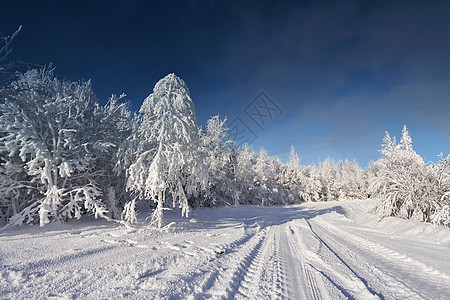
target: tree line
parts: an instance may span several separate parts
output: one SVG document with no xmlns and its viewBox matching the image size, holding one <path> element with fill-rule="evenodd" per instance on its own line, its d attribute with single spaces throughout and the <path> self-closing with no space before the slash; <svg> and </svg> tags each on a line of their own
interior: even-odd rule
<svg viewBox="0 0 450 300">
<path fill-rule="evenodd" d="M 450 154 L 436 163 L 427 163 L 414 151 L 408 129 L 404 127 L 399 143 L 387 133 L 381 151 L 381 158 L 363 170 L 355 161 L 335 161 L 329 158 L 318 164 L 303 165 L 293 147 L 288 162 L 284 163 L 279 158 L 268 155 L 264 148 L 256 152 L 249 144 L 239 147 L 229 137 L 225 119 L 215 115 L 203 126 L 198 125 L 194 105 L 185 81 L 171 73 L 156 83 L 152 93 L 144 100 L 139 112 L 132 113 L 123 99 L 125 95 L 111 97 L 104 107 L 98 104 L 90 81 L 73 82 L 56 78 L 51 66 L 18 74 L 17 79 L 0 88 L 0 218 L 7 226 L 38 223 L 42 226 L 50 222 L 78 219 L 87 214 L 131 224 L 137 221 L 137 203 L 145 203 L 152 209 L 151 224 L 160 227 L 164 226 L 163 210 L 176 209 L 188 217 L 191 208 L 243 205 L 281 205 L 313 201 L 329 201 L 374 198 L 379 200 L 375 211 L 381 216 L 395 216 L 450 226 Z"/>
</svg>

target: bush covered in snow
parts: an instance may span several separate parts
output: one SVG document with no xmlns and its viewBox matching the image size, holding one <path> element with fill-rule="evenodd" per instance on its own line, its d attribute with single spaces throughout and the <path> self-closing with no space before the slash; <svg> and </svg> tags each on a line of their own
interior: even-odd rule
<svg viewBox="0 0 450 300">
<path fill-rule="evenodd" d="M 449 199 L 448 195 L 450 190 L 449 163 L 450 155 L 445 158 L 441 157 L 441 161 L 436 164 L 426 164 L 422 158 L 413 149 L 410 135 L 405 125 L 402 132 L 402 136 L 399 143 L 386 132 L 381 152 L 382 158 L 375 162 L 373 168 L 376 175 L 371 182 L 369 190 L 372 195 L 380 200 L 376 209 L 377 213 L 382 216 L 392 216 L 447 225 L 450 223 Z"/>
<path fill-rule="evenodd" d="M 85 212 L 92 212 L 97 216 L 104 216 L 109 209 L 114 209 L 112 204 L 106 200 L 108 188 L 115 182 L 109 178 L 115 152 L 121 137 L 128 135 L 128 128 L 124 120 L 130 117 L 125 105 L 118 105 L 114 96 L 106 107 L 99 107 L 96 103 L 90 82 L 79 82 L 61 81 L 54 77 L 51 67 L 46 69 L 28 71 L 6 88 L 1 90 L 0 115 L 0 153 L 2 161 L 0 168 L 0 209 L 2 218 L 13 224 L 40 222 L 41 227 L 53 220 L 66 220 L 70 218 L 80 218 Z"/>
</svg>

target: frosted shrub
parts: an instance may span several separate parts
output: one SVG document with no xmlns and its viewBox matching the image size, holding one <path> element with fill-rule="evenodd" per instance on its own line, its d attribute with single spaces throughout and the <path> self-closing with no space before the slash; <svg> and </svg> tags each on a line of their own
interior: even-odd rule
<svg viewBox="0 0 450 300">
<path fill-rule="evenodd" d="M 77 82 L 61 81 L 53 77 L 53 69 L 48 68 L 40 70 L 31 70 L 21 76 L 7 88 L 1 91 L 0 114 L 0 155 L 3 161 L 0 168 L 0 177 L 4 178 L 0 184 L 1 208 L 3 218 L 7 218 L 10 224 L 33 223 L 38 222 L 42 226 L 52 221 L 79 218 L 86 212 L 91 212 L 98 216 L 105 216 L 107 208 L 103 199 L 105 182 L 115 182 L 106 171 L 111 163 L 117 141 L 111 140 L 111 135 L 121 136 L 121 129 L 110 122 L 112 115 L 126 108 L 122 106 L 114 113 L 108 113 L 97 106 L 90 82 Z M 105 133 L 106 128 L 112 132 Z"/>
<path fill-rule="evenodd" d="M 433 164 L 430 168 L 434 175 L 436 192 L 437 196 L 436 207 L 434 211 L 431 216 L 431 221 L 435 224 L 442 225 L 450 227 L 450 153 L 444 158 L 441 152 L 440 157 L 441 159 L 438 164 Z"/>
<path fill-rule="evenodd" d="M 374 163 L 376 171 L 375 177 L 372 180 L 370 187 L 371 194 L 379 200 L 376 211 L 380 216 L 393 216 L 410 219 L 414 219 L 427 222 L 444 223 L 448 220 L 448 197 L 444 196 L 448 183 L 446 170 L 447 166 L 443 160 L 437 165 L 427 165 L 419 155 L 412 149 L 412 140 L 405 125 L 402 132 L 402 137 L 398 145 L 395 139 L 391 139 L 388 133 L 386 133 L 381 151 L 382 157 Z"/>
</svg>

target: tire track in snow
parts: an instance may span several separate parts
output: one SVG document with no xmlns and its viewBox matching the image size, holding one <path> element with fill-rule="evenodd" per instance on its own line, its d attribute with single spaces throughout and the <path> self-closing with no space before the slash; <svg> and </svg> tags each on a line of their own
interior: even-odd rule
<svg viewBox="0 0 450 300">
<path fill-rule="evenodd" d="M 267 257 L 268 249 L 267 236 L 261 239 L 256 246 L 252 252 L 256 252 L 252 258 L 250 255 L 249 266 L 245 269 L 245 264 L 241 270 L 242 272 L 242 281 L 235 291 L 241 295 L 246 295 L 248 299 L 249 295 L 257 297 L 256 296 L 258 293 L 259 282 L 261 278 L 262 264 Z M 235 279 L 239 281 L 239 274 L 235 273 L 236 277 Z"/>
<path fill-rule="evenodd" d="M 416 286 L 418 278 L 423 271 L 426 271 L 421 262 L 419 264 L 413 259 L 404 254 L 401 254 L 378 243 L 372 242 L 337 228 L 334 225 L 319 219 L 313 219 L 308 226 L 314 225 L 314 231 L 322 238 L 326 239 L 329 245 L 333 244 L 332 247 L 338 251 L 343 258 L 344 256 L 350 265 L 364 275 L 370 285 L 386 298 L 397 298 L 420 299 L 426 298 L 421 289 Z M 410 273 L 409 277 L 413 279 L 412 283 L 404 279 L 408 276 L 400 276 L 398 271 L 393 273 L 393 267 L 405 274 Z M 437 276 L 431 273 L 426 276 Z M 441 280 L 436 277 L 437 283 Z M 446 280 L 445 275 L 441 278 Z M 389 268 L 384 267 L 388 264 Z"/>
<path fill-rule="evenodd" d="M 280 234 L 282 232 L 278 226 L 270 226 L 258 233 L 247 242 L 224 257 L 218 263 L 219 267 L 210 277 L 205 280 L 205 284 L 202 287 L 202 293 L 195 296 L 199 299 L 201 298 L 244 299 L 291 299 L 293 294 L 291 290 L 296 288 L 298 280 L 291 280 L 287 270 L 289 265 L 286 260 L 286 256 L 288 252 L 288 242 L 280 243 Z"/>
<path fill-rule="evenodd" d="M 241 295 L 245 296 L 247 294 L 254 294 L 256 286 L 255 278 L 257 278 L 256 273 L 260 269 L 258 267 L 261 261 L 261 249 L 263 244 L 265 240 L 265 236 L 261 236 L 257 242 L 250 250 L 248 254 L 239 262 L 238 267 L 233 273 L 231 279 L 227 288 L 225 298 L 237 298 Z"/>
<path fill-rule="evenodd" d="M 273 261 L 272 265 L 265 269 L 265 274 L 272 280 L 272 284 L 273 290 L 277 299 L 287 299 L 289 296 L 289 291 L 290 285 L 288 276 L 288 272 L 289 266 L 286 259 L 286 244 L 282 245 L 279 240 L 280 240 L 280 232 L 279 228 L 275 227 L 271 232 L 271 244 L 273 251 L 272 257 L 269 257 L 270 261 Z M 295 281 L 293 284 L 297 284 Z"/>
<path fill-rule="evenodd" d="M 143 288 L 153 290 L 155 297 L 164 297 L 165 293 L 168 292 L 173 295 L 182 298 L 186 295 L 190 295 L 196 299 L 209 297 L 208 292 L 222 276 L 222 274 L 228 267 L 226 262 L 228 258 L 247 249 L 253 244 L 260 229 L 258 225 L 249 226 L 243 225 L 243 230 L 242 235 L 238 238 L 222 244 L 216 244 L 208 246 L 203 246 L 195 245 L 194 242 L 185 241 L 185 243 L 178 244 L 162 243 L 162 247 L 171 250 L 173 254 L 177 256 L 176 275 L 173 271 L 174 267 L 168 266 L 166 271 L 158 275 L 158 282 L 164 281 L 164 286 L 154 284 L 155 278 L 150 278 L 146 279 L 140 284 Z M 194 255 L 197 259 L 195 261 L 191 260 Z"/>
<path fill-rule="evenodd" d="M 331 299 L 323 282 L 323 277 L 308 261 L 303 255 L 291 230 L 285 223 L 267 228 L 258 234 L 241 247 L 220 262 L 221 270 L 213 273 L 212 277 L 208 278 L 202 288 L 202 294 L 196 294 L 196 298 L 207 297 L 229 299 L 307 299 Z"/>
<path fill-rule="evenodd" d="M 334 251 L 325 243 L 323 239 L 318 239 L 308 226 L 301 226 L 302 231 L 296 224 L 300 222 L 308 222 L 302 218 L 301 220 L 291 221 L 288 228 L 293 238 L 294 247 L 301 258 L 305 267 L 301 271 L 307 279 L 306 283 L 310 288 L 311 294 L 306 296 L 309 298 L 321 299 L 325 297 L 327 289 L 324 286 L 323 280 L 321 281 L 308 278 L 307 271 L 308 267 L 317 279 L 317 277 L 326 279 L 335 289 L 339 290 L 342 295 L 348 298 L 363 299 L 379 299 L 380 295 L 375 291 L 366 283 L 365 279 L 361 276 L 350 266 Z M 313 285 L 320 281 L 321 288 L 317 288 Z M 313 291 L 322 293 L 325 295 L 315 295 Z"/>
<path fill-rule="evenodd" d="M 248 287 L 242 287 L 242 282 L 247 276 L 247 282 L 251 280 L 251 274 L 248 274 L 248 269 L 252 266 L 254 273 L 258 268 L 252 265 L 257 257 L 265 240 L 266 235 L 264 231 L 262 231 L 248 238 L 246 242 L 241 244 L 237 247 L 233 247 L 231 251 L 229 250 L 216 261 L 211 267 L 217 271 L 212 272 L 210 276 L 206 277 L 200 288 L 201 293 L 197 294 L 196 298 L 202 297 L 227 298 L 235 297 L 236 295 L 241 294 L 240 289 L 245 291 Z"/>
<path fill-rule="evenodd" d="M 425 272 L 429 275 L 438 277 L 447 280 L 450 285 L 450 275 L 446 273 L 440 271 L 422 262 L 412 258 L 407 255 L 403 253 L 398 252 L 379 243 L 373 242 L 366 239 L 345 231 L 341 229 L 333 228 L 331 231 L 343 238 L 343 239 L 350 240 L 369 251 L 376 253 L 381 253 L 383 257 L 385 257 L 394 261 L 402 261 L 402 263 L 409 265 L 413 268 L 418 269 L 417 271 Z"/>
<path fill-rule="evenodd" d="M 298 258 L 300 258 L 301 264 L 300 263 L 303 285 L 306 287 L 302 299 L 330 299 L 333 297 L 329 295 L 330 288 L 327 292 L 323 279 L 325 279 L 334 289 L 338 294 L 332 295 L 336 298 L 353 298 L 347 291 L 328 275 L 316 267 L 311 257 L 311 253 L 308 247 L 301 238 L 298 237 L 296 232 L 293 227 L 288 225 L 285 229 L 289 236 L 290 234 L 292 246 Z M 302 236 L 306 234 L 304 232 Z"/>
<path fill-rule="evenodd" d="M 311 288 L 312 284 L 304 271 L 304 260 L 301 255 L 296 246 L 291 233 L 291 229 L 286 226 L 281 226 L 279 230 L 280 241 L 279 241 L 282 257 L 286 260 L 288 279 L 288 286 L 289 298 L 294 299 L 318 299 Z"/>
<path fill-rule="evenodd" d="M 266 236 L 260 251 L 257 254 L 244 277 L 241 288 L 239 290 L 240 294 L 235 298 L 268 299 L 290 299 L 291 289 L 297 287 L 297 281 L 291 279 L 288 275 L 289 265 L 286 259 L 287 256 L 286 243 L 281 243 L 280 236 L 280 225 L 278 226 L 271 226 L 266 229 Z"/>
</svg>

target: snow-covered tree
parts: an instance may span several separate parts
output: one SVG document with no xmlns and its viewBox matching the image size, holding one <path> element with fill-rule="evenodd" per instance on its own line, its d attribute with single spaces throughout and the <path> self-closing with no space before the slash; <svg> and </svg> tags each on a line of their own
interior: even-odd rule
<svg viewBox="0 0 450 300">
<path fill-rule="evenodd" d="M 285 183 L 285 178 L 282 173 L 285 172 L 285 166 L 278 157 L 270 157 L 263 148 L 258 154 L 247 144 L 240 149 L 236 149 L 234 163 L 234 180 L 236 188 L 239 202 L 241 204 L 264 205 L 275 205 L 289 203 L 290 198 Z"/>
<path fill-rule="evenodd" d="M 301 186 L 300 190 L 303 201 L 313 201 L 311 202 L 323 201 L 322 196 L 322 183 L 320 179 L 320 173 L 318 168 L 314 165 L 307 165 L 303 169 L 301 180 Z"/>
<path fill-rule="evenodd" d="M 200 149 L 201 157 L 205 164 L 208 171 L 208 186 L 203 193 L 200 194 L 197 200 L 196 206 L 213 206 L 234 205 L 238 204 L 237 193 L 236 187 L 233 178 L 234 174 L 233 143 L 229 140 L 228 129 L 226 126 L 226 118 L 222 120 L 218 116 L 214 116 L 207 121 L 206 127 L 200 129 Z"/>
<path fill-rule="evenodd" d="M 258 204 L 255 195 L 255 189 L 254 185 L 255 179 L 254 165 L 256 161 L 256 154 L 252 148 L 252 147 L 245 143 L 242 147 L 236 150 L 235 159 L 235 163 L 234 167 L 235 171 L 235 182 L 238 192 L 237 197 L 240 204 Z"/>
<path fill-rule="evenodd" d="M 330 158 L 328 158 L 319 165 L 320 171 L 320 179 L 322 188 L 321 197 L 320 195 L 322 201 L 337 201 L 353 199 L 362 199 L 366 198 L 366 183 L 364 173 L 355 160 L 353 163 L 347 160 L 345 162 L 341 161 L 336 162 Z"/>
<path fill-rule="evenodd" d="M 431 221 L 435 224 L 442 225 L 450 227 L 450 153 L 444 158 L 442 152 L 439 156 L 441 160 L 436 164 L 430 164 L 430 172 L 432 172 L 434 180 L 434 184 L 436 196 L 436 204 L 435 209 L 431 214 Z"/>
<path fill-rule="evenodd" d="M 399 144 L 386 133 L 381 152 L 382 158 L 375 162 L 376 168 L 376 176 L 371 183 L 370 191 L 379 201 L 376 211 L 382 216 L 394 216 L 404 218 L 411 218 L 423 221 L 430 222 L 432 217 L 436 212 L 441 210 L 445 201 L 445 194 L 444 190 L 439 191 L 438 185 L 436 180 L 439 168 L 429 167 L 419 155 L 413 150 L 411 137 L 405 125 L 402 132 L 402 136 Z"/>
<path fill-rule="evenodd" d="M 303 172 L 302 167 L 300 163 L 300 159 L 297 154 L 293 145 L 291 149 L 289 160 L 283 167 L 279 175 L 279 183 L 285 190 L 290 203 L 298 203 L 303 201 L 302 194 L 302 178 Z"/>
<path fill-rule="evenodd" d="M 112 137 L 120 134 L 121 129 L 116 126 L 107 126 L 107 122 L 114 113 L 106 112 L 99 108 L 95 101 L 90 82 L 77 82 L 61 81 L 53 77 L 53 69 L 47 68 L 27 72 L 1 92 L 0 113 L 0 129 L 3 134 L 0 138 L 0 150 L 4 161 L 0 169 L 3 184 L 0 184 L 1 208 L 11 224 L 32 223 L 39 221 L 41 226 L 55 220 L 66 220 L 70 218 L 80 218 L 83 213 L 91 212 L 98 216 L 104 216 L 108 206 L 103 200 L 104 193 L 103 184 L 107 182 L 105 168 L 113 155 L 115 145 Z M 105 133 L 106 128 L 112 132 Z"/>
<path fill-rule="evenodd" d="M 119 158 L 118 154 L 120 147 L 124 145 L 127 139 L 131 134 L 136 125 L 127 104 L 120 101 L 127 95 L 123 94 L 118 97 L 113 94 L 105 106 L 96 106 L 94 111 L 95 121 L 94 125 L 96 129 L 96 138 L 109 143 L 108 151 L 96 151 L 96 159 L 97 168 L 103 171 L 103 175 L 96 178 L 102 188 L 104 201 L 106 201 L 108 209 L 108 215 L 113 218 L 120 218 L 121 212 L 126 202 L 129 202 L 129 196 L 126 190 L 126 176 L 125 172 L 118 172 L 116 168 Z"/>
<path fill-rule="evenodd" d="M 272 197 L 271 202 L 272 200 L 273 205 L 283 205 L 292 203 L 291 199 L 293 199 L 289 195 L 286 188 L 283 184 L 284 179 L 282 175 L 284 171 L 285 165 L 278 156 L 270 157 L 270 164 L 271 172 L 276 175 L 272 178 L 273 187 L 271 191 Z"/>
<path fill-rule="evenodd" d="M 260 205 L 273 205 L 280 204 L 284 203 L 285 199 L 280 195 L 281 191 L 278 185 L 278 175 L 280 170 L 278 170 L 281 164 L 278 158 L 270 157 L 265 150 L 261 147 L 259 154 L 256 156 L 256 160 L 254 166 L 254 196 Z"/>
<path fill-rule="evenodd" d="M 321 201 L 328 201 L 337 200 L 339 196 L 339 181 L 337 169 L 338 169 L 334 160 L 329 157 L 327 157 L 324 161 L 320 163 L 319 168 L 319 173 L 322 189 L 321 194 L 320 192 Z"/>
<path fill-rule="evenodd" d="M 364 170 L 360 167 L 356 161 L 351 162 L 347 160 L 344 162 L 340 161 L 339 164 L 338 174 L 339 180 L 339 194 L 337 200 L 360 199 L 366 199 L 368 195 L 367 194 L 367 179 Z"/>
<path fill-rule="evenodd" d="M 367 197 L 366 186 L 366 177 L 364 172 L 356 162 L 351 162 L 347 160 L 345 162 L 339 161 L 335 162 L 332 158 L 328 158 L 317 165 L 312 164 L 308 165 L 300 165 L 298 156 L 296 155 L 295 151 L 292 147 L 291 152 L 290 160 L 284 168 L 281 185 L 285 187 L 289 197 L 296 202 L 301 201 L 330 201 L 354 199 L 363 199 Z"/>
<path fill-rule="evenodd" d="M 206 187 L 207 177 L 206 170 L 199 158 L 198 147 L 199 139 L 196 113 L 185 82 L 174 74 L 169 74 L 156 84 L 153 91 L 144 101 L 140 110 L 142 115 L 138 129 L 133 138 L 132 143 L 136 144 L 136 154 L 134 162 L 129 167 L 127 171 L 128 178 L 127 188 L 136 195 L 138 199 L 151 198 L 157 205 L 152 217 L 152 224 L 163 227 L 163 211 L 165 207 L 167 198 L 172 200 L 172 205 L 181 207 L 182 215 L 189 215 L 189 197 L 197 197 L 199 191 Z M 126 214 L 133 216 L 132 208 L 135 199 L 127 207 Z"/>
</svg>

